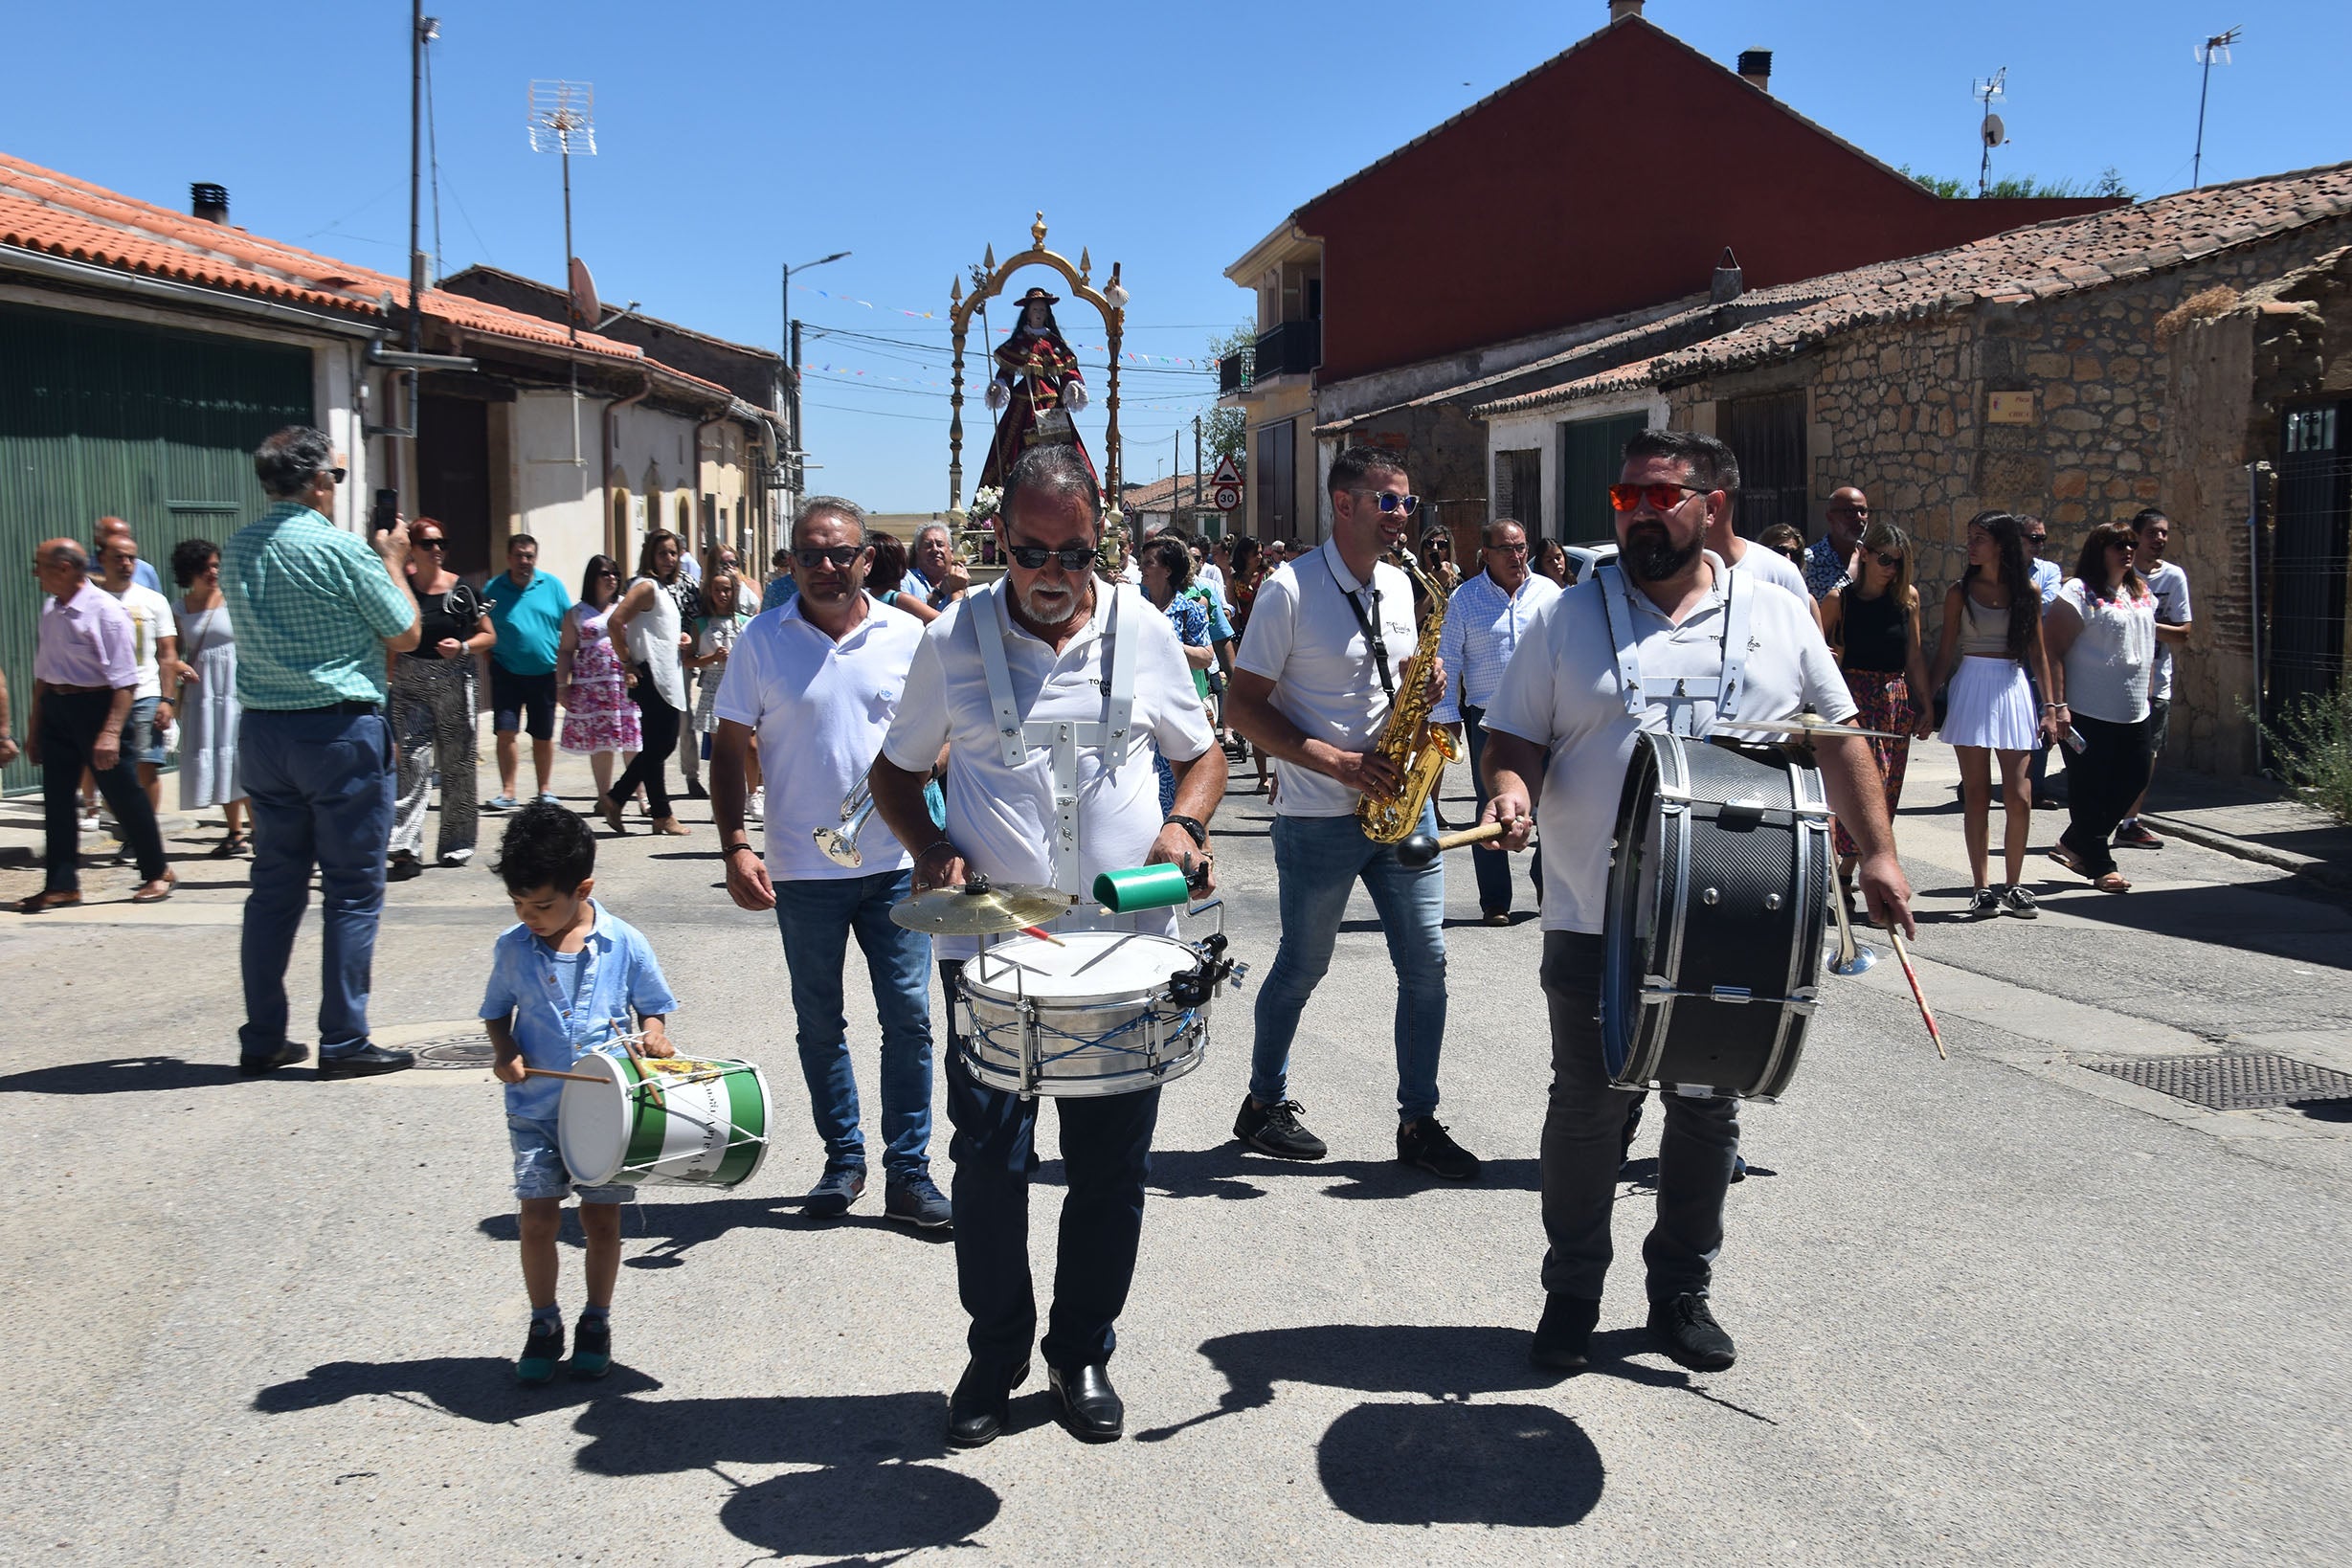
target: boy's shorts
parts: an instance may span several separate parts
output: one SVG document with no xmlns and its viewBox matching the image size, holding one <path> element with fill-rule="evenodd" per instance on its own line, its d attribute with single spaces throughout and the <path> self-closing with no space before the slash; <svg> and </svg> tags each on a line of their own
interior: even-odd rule
<svg viewBox="0 0 2352 1568">
<path fill-rule="evenodd" d="M 626 1185 L 575 1186 L 561 1157 L 555 1118 L 531 1118 L 508 1114 L 507 1120 L 514 1161 L 514 1188 L 518 1199 L 561 1198 L 572 1193 L 584 1203 L 622 1203 L 634 1197 L 634 1189 Z"/>
</svg>

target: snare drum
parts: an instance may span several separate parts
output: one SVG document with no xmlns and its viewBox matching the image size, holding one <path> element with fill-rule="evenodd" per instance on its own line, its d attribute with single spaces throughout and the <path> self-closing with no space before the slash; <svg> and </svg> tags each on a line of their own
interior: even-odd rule
<svg viewBox="0 0 2352 1568">
<path fill-rule="evenodd" d="M 577 1058 L 571 1070 L 599 1078 L 598 1084 L 564 1083 L 558 1118 L 558 1143 L 563 1161 L 575 1183 L 586 1185 L 684 1184 L 731 1188 L 750 1180 L 764 1160 L 771 1104 L 760 1068 L 743 1061 L 646 1058 L 642 1068 L 629 1057 L 592 1052 Z M 659 1102 L 647 1085 L 660 1089 Z"/>
<path fill-rule="evenodd" d="M 1213 996 L 1231 966 L 1221 960 L 1222 936 L 1199 945 L 1134 932 L 1079 931 L 1063 936 L 1064 947 L 1028 936 L 998 942 L 963 963 L 956 986 L 958 1053 L 966 1070 L 981 1084 L 1024 1096 L 1096 1097 L 1151 1089 L 1193 1071 L 1204 1059 Z"/>
<path fill-rule="evenodd" d="M 1818 991 L 1829 871 L 1829 817 L 1820 773 L 1787 750 L 1644 731 L 1637 739 L 1617 818 L 1606 907 L 1601 1023 L 1606 1067 L 1614 1086 L 1771 1100 L 1781 1095 L 1796 1070 Z"/>
</svg>

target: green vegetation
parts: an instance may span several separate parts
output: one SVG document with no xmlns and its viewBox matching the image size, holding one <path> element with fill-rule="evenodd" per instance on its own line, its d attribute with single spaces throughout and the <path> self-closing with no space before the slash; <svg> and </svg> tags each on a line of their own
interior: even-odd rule
<svg viewBox="0 0 2352 1568">
<path fill-rule="evenodd" d="M 2305 697 L 2284 711 L 2275 724 L 2264 728 L 2277 771 L 2303 800 L 2341 821 L 2352 823 L 2352 684 L 2345 684 L 2326 698 Z"/>
<path fill-rule="evenodd" d="M 1202 414 L 1203 462 L 1213 466 L 1216 461 L 1230 457 L 1237 465 L 1246 465 L 1246 414 L 1242 408 L 1214 407 Z M 1209 355 L 1221 359 L 1253 347 L 1256 339 L 1255 325 L 1244 323 L 1228 332 L 1211 337 L 1206 347 Z"/>
<path fill-rule="evenodd" d="M 2129 200 L 2137 199 L 2135 192 L 2125 186 L 2118 169 L 2110 165 L 2093 183 L 2068 179 L 2042 181 L 2029 175 L 1997 177 L 1982 194 L 1997 199 L 2040 198 L 2119 197 Z M 1906 165 L 1898 170 L 1939 197 L 1950 199 L 1973 198 L 1977 193 L 1971 181 L 1918 173 Z"/>
</svg>

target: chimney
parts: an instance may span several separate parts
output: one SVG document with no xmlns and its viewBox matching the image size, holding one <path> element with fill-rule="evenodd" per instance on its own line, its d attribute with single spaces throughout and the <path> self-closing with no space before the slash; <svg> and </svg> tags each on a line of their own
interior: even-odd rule
<svg viewBox="0 0 2352 1568">
<path fill-rule="evenodd" d="M 1743 291 L 1743 275 L 1730 247 L 1726 246 L 1714 272 L 1711 289 L 1711 302 L 1717 305 L 1725 304 L 1738 298 Z"/>
<path fill-rule="evenodd" d="M 1760 91 L 1768 91 L 1774 55 L 1770 50 L 1752 50 L 1742 51 L 1737 58 L 1736 72 L 1747 83 Z"/>
<path fill-rule="evenodd" d="M 190 185 L 191 214 L 200 220 L 224 225 L 229 223 L 229 195 L 225 187 L 215 183 L 198 182 Z"/>
<path fill-rule="evenodd" d="M 1644 0 L 1608 0 L 1609 20 L 1612 24 L 1630 17 L 1637 18 L 1641 16 L 1644 9 Z"/>
</svg>

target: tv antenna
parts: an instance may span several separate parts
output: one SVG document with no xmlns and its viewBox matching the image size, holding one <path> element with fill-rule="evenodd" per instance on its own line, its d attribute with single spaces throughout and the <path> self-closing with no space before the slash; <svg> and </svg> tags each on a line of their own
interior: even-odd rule
<svg viewBox="0 0 2352 1568">
<path fill-rule="evenodd" d="M 2005 97 L 2005 81 L 2006 68 L 2005 64 L 1991 78 L 1976 79 L 1972 87 L 1972 96 L 1982 104 L 1980 131 L 1982 146 L 1979 196 L 1985 197 L 1989 190 L 1990 153 L 1992 149 L 2006 144 L 2005 126 L 2001 117 L 1993 112 L 1992 104 Z"/>
<path fill-rule="evenodd" d="M 2201 187 L 2202 146 L 2211 68 L 2214 63 L 2231 63 L 2230 48 L 2242 35 L 2242 27 L 2233 27 L 2222 33 L 2208 37 L 2193 53 L 2203 68 L 2197 131 L 2192 172 L 2192 189 Z"/>
<path fill-rule="evenodd" d="M 562 161 L 564 218 L 567 284 L 572 302 L 566 311 L 568 333 L 572 344 L 577 345 L 581 280 L 585 274 L 573 255 L 571 188 L 569 167 L 571 154 L 595 155 L 593 83 L 556 79 L 532 79 L 528 87 L 528 133 L 533 152 L 558 152 Z M 571 363 L 573 453 L 569 460 L 575 468 L 583 464 L 579 427 L 578 364 L 575 354 Z"/>
</svg>

